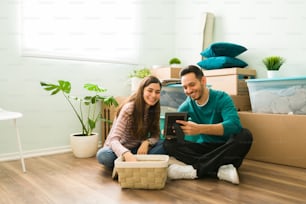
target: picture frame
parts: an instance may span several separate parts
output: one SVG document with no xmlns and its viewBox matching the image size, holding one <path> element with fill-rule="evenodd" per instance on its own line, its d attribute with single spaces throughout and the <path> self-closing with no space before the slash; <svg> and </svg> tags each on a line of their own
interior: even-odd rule
<svg viewBox="0 0 306 204">
<path fill-rule="evenodd" d="M 176 120 L 182 120 L 187 121 L 188 117 L 188 113 L 186 112 L 166 112 L 165 115 L 164 132 L 164 137 L 174 137 L 176 136 L 175 132 L 174 125 L 176 122 Z"/>
</svg>

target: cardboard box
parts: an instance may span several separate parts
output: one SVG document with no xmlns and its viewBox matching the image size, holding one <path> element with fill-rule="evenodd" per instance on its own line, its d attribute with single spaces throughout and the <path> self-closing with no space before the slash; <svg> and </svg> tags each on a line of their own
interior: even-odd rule
<svg viewBox="0 0 306 204">
<path fill-rule="evenodd" d="M 250 100 L 249 95 L 231 95 L 231 97 L 236 107 L 237 111 L 250 111 L 251 109 L 251 104 Z"/>
<path fill-rule="evenodd" d="M 256 74 L 256 70 L 248 68 L 225 68 L 223 69 L 207 70 L 203 70 L 205 76 L 206 76 L 207 80 L 207 84 L 211 85 L 213 89 L 221 90 L 226 92 L 231 95 L 248 95 L 248 89 L 246 81 L 246 79 L 250 79 L 255 78 Z"/>
<path fill-rule="evenodd" d="M 182 68 L 170 67 L 163 67 L 159 68 L 155 68 L 151 69 L 152 76 L 153 75 L 157 77 L 161 80 L 170 79 L 179 79 L 180 77 L 179 78 L 179 73 Z"/>
<path fill-rule="evenodd" d="M 247 112 L 241 111 L 243 112 L 238 112 L 243 126 L 251 131 L 253 135 L 253 144 L 246 158 L 261 161 L 292 166 L 306 168 L 306 115 L 293 115 L 279 114 L 257 113 Z"/>
</svg>

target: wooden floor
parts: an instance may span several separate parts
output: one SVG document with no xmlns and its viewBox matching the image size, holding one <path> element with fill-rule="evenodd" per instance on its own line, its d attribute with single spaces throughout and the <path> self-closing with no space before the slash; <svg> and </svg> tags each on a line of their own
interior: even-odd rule
<svg viewBox="0 0 306 204">
<path fill-rule="evenodd" d="M 185 180 L 167 181 L 164 189 L 160 190 L 144 190 L 122 189 L 116 180 L 111 179 L 111 172 L 98 164 L 95 158 L 83 159 L 77 159 L 70 153 L 39 157 L 26 159 L 27 173 L 22 173 L 21 168 L 20 161 L 0 162 L 0 204 L 96 204 L 105 203 L 109 204 L 114 203 L 144 203 L 148 204 L 159 203 L 214 203 L 218 204 L 223 203 L 265 203 L 263 204 L 275 203 L 279 204 L 284 203 L 306 203 L 306 169 L 296 168 L 253 161 L 249 160 L 245 160 L 239 171 L 240 177 L 240 185 L 235 185 L 215 179 Z"/>
</svg>

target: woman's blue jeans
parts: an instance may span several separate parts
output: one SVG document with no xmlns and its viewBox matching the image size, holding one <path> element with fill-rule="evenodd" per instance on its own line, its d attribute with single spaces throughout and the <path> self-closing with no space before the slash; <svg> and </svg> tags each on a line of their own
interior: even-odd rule
<svg viewBox="0 0 306 204">
<path fill-rule="evenodd" d="M 110 147 L 104 147 L 100 149 L 99 149 L 96 155 L 96 157 L 99 163 L 107 167 L 108 168 L 113 169 L 114 165 L 114 162 L 117 157 Z M 166 154 L 166 152 L 163 147 L 163 144 L 164 140 L 160 140 L 149 150 L 148 154 Z M 134 154 L 136 154 L 139 147 L 139 146 L 130 150 Z"/>
</svg>

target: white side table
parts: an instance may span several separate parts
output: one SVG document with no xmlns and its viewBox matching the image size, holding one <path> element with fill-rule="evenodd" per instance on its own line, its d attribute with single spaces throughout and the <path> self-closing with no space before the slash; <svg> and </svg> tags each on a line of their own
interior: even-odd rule
<svg viewBox="0 0 306 204">
<path fill-rule="evenodd" d="M 16 123 L 17 118 L 21 118 L 23 115 L 21 113 L 17 112 L 13 112 L 0 110 L 0 120 L 13 120 L 14 126 L 16 130 L 18 146 L 19 150 L 20 158 L 22 166 L 23 173 L 24 172 L 26 172 L 25 164 L 22 150 L 21 141 L 18 128 L 17 125 L 17 121 Z"/>
</svg>

